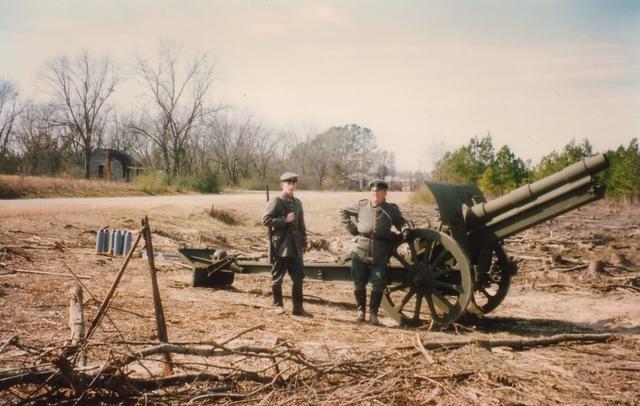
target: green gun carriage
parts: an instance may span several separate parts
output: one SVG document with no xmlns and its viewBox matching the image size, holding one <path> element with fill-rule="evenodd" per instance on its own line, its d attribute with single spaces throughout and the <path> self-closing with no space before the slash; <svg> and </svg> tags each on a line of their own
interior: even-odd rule
<svg viewBox="0 0 640 406">
<path fill-rule="evenodd" d="M 468 309 L 485 314 L 495 309 L 505 298 L 517 269 L 503 248 L 503 240 L 533 226 L 603 197 L 605 188 L 594 176 L 608 167 L 607 159 L 602 153 L 571 165 L 556 173 L 530 184 L 525 185 L 499 198 L 488 201 L 476 186 L 429 182 L 425 184 L 436 200 L 440 217 L 436 227 L 423 229 L 413 229 L 406 242 L 399 241 L 394 250 L 389 269 L 389 281 L 382 303 L 383 310 L 400 325 L 415 326 L 427 323 L 443 327 L 455 321 Z M 270 272 L 272 266 L 267 262 L 242 260 L 219 249 L 196 249 L 184 248 L 178 252 L 193 265 L 193 286 L 219 287 L 232 284 L 236 273 Z M 325 281 L 350 281 L 350 262 L 340 263 L 305 262 L 305 274 L 307 278 Z"/>
</svg>

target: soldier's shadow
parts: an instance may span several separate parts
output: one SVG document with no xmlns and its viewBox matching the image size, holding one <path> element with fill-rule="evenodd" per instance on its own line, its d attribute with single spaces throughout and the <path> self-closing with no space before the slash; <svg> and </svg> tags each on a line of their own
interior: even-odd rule
<svg viewBox="0 0 640 406">
<path fill-rule="evenodd" d="M 614 325 L 616 319 L 604 319 L 589 323 L 579 323 L 566 320 L 554 319 L 490 316 L 479 317 L 470 313 L 466 313 L 454 323 L 441 331 L 459 334 L 478 332 L 488 334 L 501 332 L 526 337 L 550 336 L 560 334 L 578 334 L 611 333 L 627 335 L 640 334 L 640 326 L 623 327 Z M 305 303 L 319 305 L 353 312 L 357 309 L 355 303 L 323 299 L 317 296 L 305 294 L 304 299 Z M 427 325 L 417 326 L 400 326 L 394 323 L 383 322 L 382 328 L 405 329 L 409 330 L 424 331 L 429 327 Z M 222 290 L 240 293 L 252 293 L 267 297 L 270 293 L 255 289 L 246 291 L 230 286 L 225 286 Z M 330 320 L 340 323 L 353 324 L 359 324 L 355 320 L 329 317 Z M 286 293 L 284 298 L 291 299 Z M 384 320 L 389 318 L 382 316 Z M 384 314 L 382 308 L 380 313 Z"/>
<path fill-rule="evenodd" d="M 325 299 L 314 295 L 304 294 L 304 303 L 326 306 L 351 311 L 355 311 L 356 307 L 355 303 L 351 302 L 334 301 Z M 231 285 L 219 286 L 214 289 L 221 290 L 230 292 L 250 294 L 256 295 L 260 297 L 267 297 L 271 296 L 271 291 L 265 291 L 259 288 L 249 289 L 247 290 L 239 289 Z M 291 300 L 291 296 L 287 291 L 288 287 L 283 290 L 283 298 L 287 300 Z"/>
<path fill-rule="evenodd" d="M 305 293 L 304 298 L 305 303 L 335 307 L 344 310 L 355 311 L 357 307 L 355 303 L 351 302 L 332 301 L 324 299 L 320 297 L 311 295 L 306 295 Z"/>
</svg>

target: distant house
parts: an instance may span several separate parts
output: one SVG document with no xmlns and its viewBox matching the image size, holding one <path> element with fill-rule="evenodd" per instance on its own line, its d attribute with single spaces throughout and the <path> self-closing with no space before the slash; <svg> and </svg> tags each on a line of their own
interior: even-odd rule
<svg viewBox="0 0 640 406">
<path fill-rule="evenodd" d="M 143 170 L 142 166 L 125 152 L 113 149 L 97 148 L 91 153 L 90 162 L 90 177 L 115 181 L 132 182 Z"/>
<path fill-rule="evenodd" d="M 385 179 L 389 184 L 391 190 L 406 192 L 414 191 L 418 184 L 418 181 L 412 178 L 400 177 L 386 177 Z"/>
</svg>

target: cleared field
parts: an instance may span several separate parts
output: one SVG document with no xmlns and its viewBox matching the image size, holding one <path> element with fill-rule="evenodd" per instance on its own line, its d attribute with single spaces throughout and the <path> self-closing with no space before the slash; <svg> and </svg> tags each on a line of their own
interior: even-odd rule
<svg viewBox="0 0 640 406">
<path fill-rule="evenodd" d="M 506 250 L 519 263 L 519 272 L 504 303 L 484 318 L 467 317 L 443 332 L 398 327 L 383 314 L 381 328 L 356 323 L 351 283 L 305 282 L 306 309 L 315 315 L 313 319 L 271 314 L 269 274 L 237 275 L 231 289 L 219 290 L 189 287 L 191 271 L 169 257 L 157 260 L 159 286 L 166 317 L 169 341 L 185 346 L 230 340 L 226 347 L 271 351 L 266 359 L 239 352 L 217 357 L 174 354 L 176 377 L 190 377 L 159 390 L 148 383 L 161 376 L 161 356 L 148 357 L 121 367 L 129 377 L 119 383 L 127 388 L 120 396 L 97 386 L 86 390 L 85 400 L 157 402 L 181 404 L 217 402 L 315 404 L 549 404 L 637 404 L 640 363 L 640 290 L 632 285 L 640 276 L 640 213 L 636 207 L 626 208 L 599 202 L 565 215 L 508 240 Z M 22 269 L 84 276 L 86 317 L 91 320 L 123 260 L 94 254 L 95 230 L 104 226 L 138 231 L 142 215 L 149 215 L 155 251 L 173 253 L 179 246 L 221 247 L 257 260 L 266 258 L 265 228 L 259 224 L 265 199 L 263 193 L 247 194 L 113 198 L 0 201 L 0 268 L 6 272 Z M 0 275 L 0 363 L 2 370 L 42 362 L 41 353 L 57 354 L 69 336 L 67 291 L 73 279 L 19 272 Z M 128 266 L 108 314 L 90 342 L 86 363 L 99 368 L 111 357 L 136 354 L 157 344 L 147 260 L 136 258 Z M 337 209 L 358 200 L 367 194 L 300 192 L 312 240 L 325 240 L 328 249 L 310 251 L 305 260 L 334 262 L 347 252 L 351 239 L 338 223 Z M 69 392 L 26 384 L 0 388 L 0 398 L 12 403 L 28 396 L 54 402 L 74 398 Z M 419 226 L 436 217 L 435 207 L 412 205 L 408 194 L 390 193 L 390 200 L 399 204 L 404 214 Z M 598 335 L 599 339 L 553 343 L 540 340 L 563 334 Z M 208 216 L 212 205 L 235 217 L 241 225 L 230 226 Z M 602 261 L 602 272 L 589 273 L 589 265 L 594 258 Z M 288 294 L 284 305 L 291 310 Z"/>
</svg>

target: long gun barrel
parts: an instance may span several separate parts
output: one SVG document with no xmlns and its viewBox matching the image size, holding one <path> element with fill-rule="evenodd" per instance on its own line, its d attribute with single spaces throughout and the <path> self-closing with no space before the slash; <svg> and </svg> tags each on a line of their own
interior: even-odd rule
<svg viewBox="0 0 640 406">
<path fill-rule="evenodd" d="M 487 223 L 496 217 L 513 209 L 524 205 L 553 190 L 582 178 L 594 175 L 608 167 L 608 162 L 604 154 L 598 154 L 569 166 L 554 174 L 533 183 L 525 185 L 501 197 L 488 202 L 478 203 L 465 210 L 464 215 L 464 221 L 469 226 L 474 226 Z"/>
</svg>

